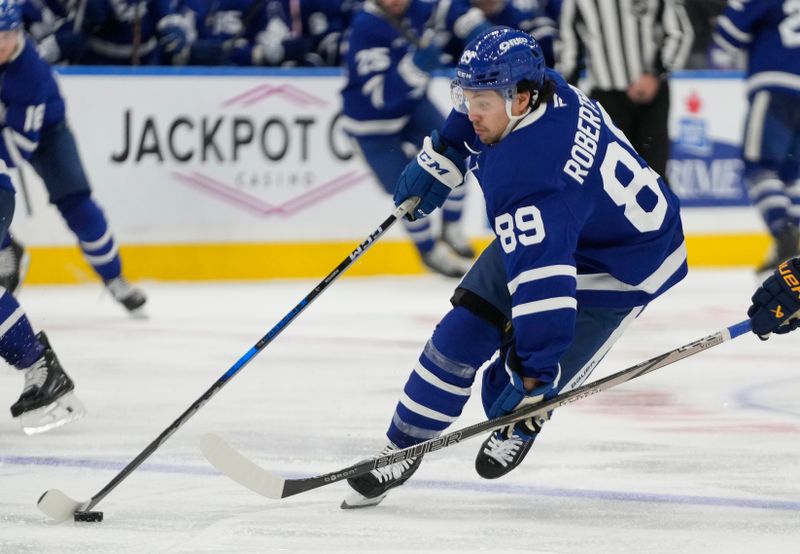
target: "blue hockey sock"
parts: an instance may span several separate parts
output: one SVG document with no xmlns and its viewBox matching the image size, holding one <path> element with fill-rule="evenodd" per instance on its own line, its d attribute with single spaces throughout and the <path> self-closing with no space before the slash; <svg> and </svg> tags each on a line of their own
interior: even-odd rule
<svg viewBox="0 0 800 554">
<path fill-rule="evenodd" d="M 403 448 L 436 437 L 458 417 L 470 396 L 471 388 L 477 371 L 485 361 L 489 359 L 501 344 L 502 336 L 499 329 L 463 307 L 456 307 L 446 314 L 427 343 L 414 370 L 409 377 L 387 432 L 388 439 L 397 446 Z"/>
<path fill-rule="evenodd" d="M 42 355 L 43 349 L 36 337 L 25 313 L 11 293 L 1 288 L 2 294 L 0 298 L 0 356 L 11 365 L 21 369 L 29 366 Z"/>
<path fill-rule="evenodd" d="M 773 236 L 778 236 L 789 221 L 789 209 L 792 203 L 787 193 L 787 187 L 781 179 L 777 171 L 769 170 L 755 165 L 748 161 L 745 165 L 745 180 L 748 190 L 748 194 L 752 204 L 758 209 Z"/>
<path fill-rule="evenodd" d="M 442 208 L 443 212 L 443 220 L 448 223 L 458 221 L 461 219 L 464 207 L 466 192 L 465 186 L 459 186 L 451 191 Z"/>
<path fill-rule="evenodd" d="M 800 178 L 793 181 L 787 189 L 788 194 L 792 204 L 789 208 L 790 221 L 796 225 L 800 224 Z"/>
<path fill-rule="evenodd" d="M 79 241 L 79 245 L 87 261 L 104 281 L 118 277 L 121 273 L 121 262 L 118 252 L 118 248 L 101 209 L 88 194 L 80 194 L 67 197 L 57 202 L 57 206 L 69 227 L 75 234 Z"/>
<path fill-rule="evenodd" d="M 406 229 L 417 248 L 422 253 L 429 252 L 434 246 L 434 240 L 429 219 L 427 218 L 418 219 L 414 221 L 403 220 Z"/>
</svg>

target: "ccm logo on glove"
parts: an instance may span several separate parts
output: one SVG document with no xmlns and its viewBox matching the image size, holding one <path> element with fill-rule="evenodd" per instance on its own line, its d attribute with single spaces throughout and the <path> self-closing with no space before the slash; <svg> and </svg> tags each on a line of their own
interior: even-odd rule
<svg viewBox="0 0 800 554">
<path fill-rule="evenodd" d="M 436 172 L 439 176 L 443 176 L 451 171 L 443 167 L 433 158 L 429 154 L 423 150 L 418 155 L 419 163 L 427 168 L 429 172 L 431 171 Z"/>
</svg>

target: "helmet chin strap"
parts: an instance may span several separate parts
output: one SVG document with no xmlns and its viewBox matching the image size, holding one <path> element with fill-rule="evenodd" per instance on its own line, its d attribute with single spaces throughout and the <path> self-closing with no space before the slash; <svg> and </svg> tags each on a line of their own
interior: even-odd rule
<svg viewBox="0 0 800 554">
<path fill-rule="evenodd" d="M 524 112 L 519 115 L 512 115 L 511 110 L 511 106 L 516 96 L 516 86 L 513 92 L 506 97 L 506 114 L 508 117 L 508 125 L 506 125 L 506 129 L 497 141 L 499 142 L 508 136 L 508 135 L 517 125 L 523 118 L 533 111 L 533 107 L 536 105 L 536 101 L 539 97 L 539 91 L 531 91 L 531 100 L 528 104 L 528 108 Z"/>
<path fill-rule="evenodd" d="M 517 125 L 519 121 L 531 113 L 532 109 L 531 105 L 528 106 L 524 113 L 516 116 L 512 115 L 512 99 L 507 99 L 505 105 L 506 113 L 509 118 L 509 122 L 506 127 L 504 131 L 499 138 L 498 141 L 503 140 Z"/>
</svg>

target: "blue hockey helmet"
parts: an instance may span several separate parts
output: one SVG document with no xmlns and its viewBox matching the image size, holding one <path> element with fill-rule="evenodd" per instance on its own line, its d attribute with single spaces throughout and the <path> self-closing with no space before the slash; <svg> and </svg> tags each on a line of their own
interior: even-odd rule
<svg viewBox="0 0 800 554">
<path fill-rule="evenodd" d="M 467 112 L 463 90 L 496 90 L 508 99 L 514 96 L 518 82 L 525 80 L 530 83 L 534 92 L 542 90 L 544 84 L 546 67 L 542 50 L 535 38 L 525 32 L 508 27 L 496 26 L 485 31 L 472 40 L 465 48 L 456 67 L 456 76 L 451 85 L 451 92 L 454 106 L 458 111 Z"/>
<path fill-rule="evenodd" d="M 20 28 L 22 23 L 20 6 L 16 0 L 0 0 L 0 31 L 11 31 Z"/>
</svg>

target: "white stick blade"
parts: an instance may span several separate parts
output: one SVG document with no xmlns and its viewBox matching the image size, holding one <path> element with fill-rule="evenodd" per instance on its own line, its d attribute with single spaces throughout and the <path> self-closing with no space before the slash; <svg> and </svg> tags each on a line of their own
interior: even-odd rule
<svg viewBox="0 0 800 554">
<path fill-rule="evenodd" d="M 263 496 L 274 499 L 280 499 L 282 496 L 285 480 L 279 476 L 260 467 L 238 452 L 221 438 L 214 434 L 205 434 L 201 440 L 201 450 L 205 458 L 219 471 L 243 486 Z"/>
<path fill-rule="evenodd" d="M 37 503 L 38 509 L 46 515 L 59 522 L 65 521 L 73 517 L 73 514 L 89 502 L 78 502 L 72 499 L 58 489 L 50 489 L 43 494 Z"/>
</svg>

